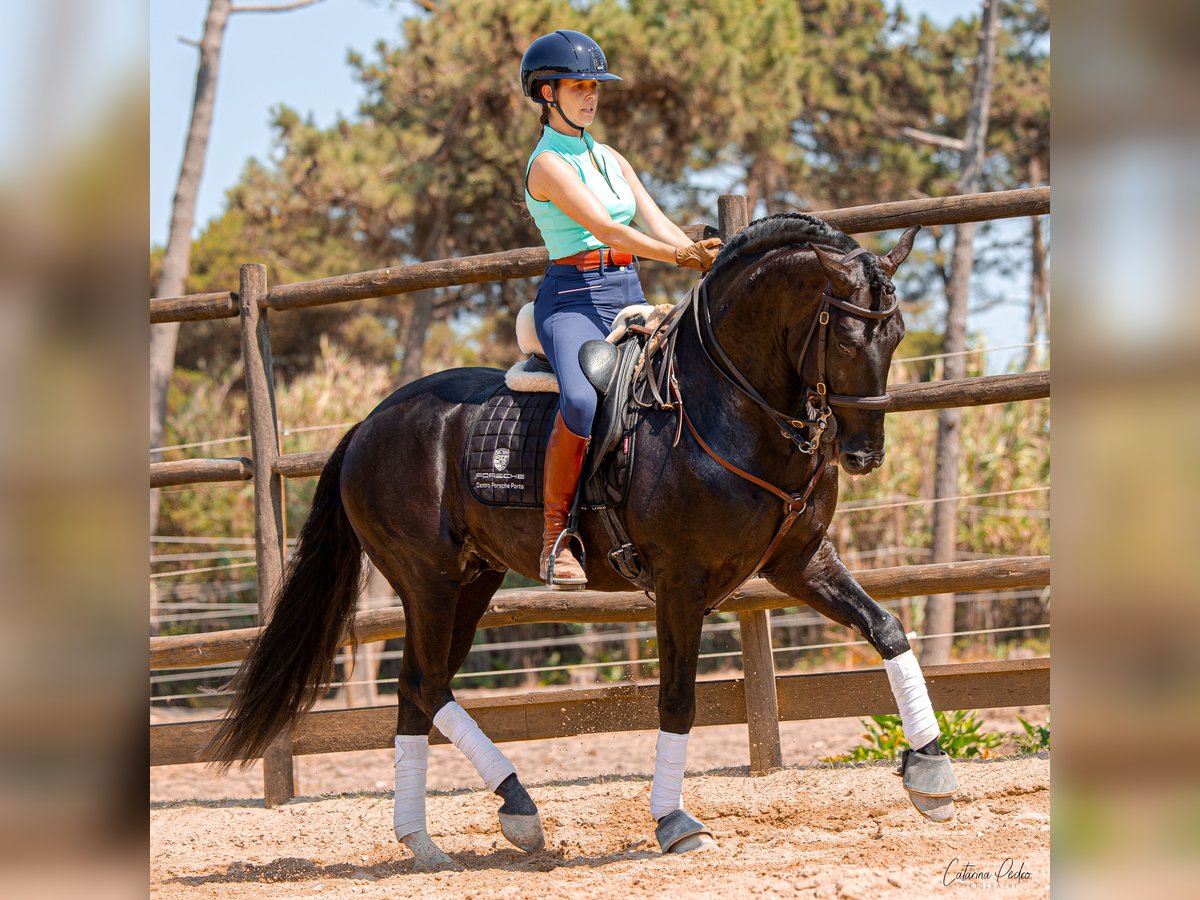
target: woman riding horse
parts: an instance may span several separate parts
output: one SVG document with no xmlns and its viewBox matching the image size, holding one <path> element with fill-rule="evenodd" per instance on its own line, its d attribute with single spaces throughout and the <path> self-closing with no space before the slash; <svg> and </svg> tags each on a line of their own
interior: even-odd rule
<svg viewBox="0 0 1200 900">
<path fill-rule="evenodd" d="M 522 57 L 520 80 L 525 95 L 542 106 L 542 135 L 526 166 L 525 201 L 552 259 L 535 300 L 534 313 L 538 337 L 560 384 L 560 410 L 555 419 L 545 458 L 543 547 L 539 568 L 540 579 L 556 590 L 582 589 L 586 583 L 585 571 L 562 535 L 579 480 L 597 406 L 597 391 L 584 376 L 577 357 L 585 341 L 606 338 L 618 313 L 626 306 L 645 302 L 636 268 L 641 256 L 707 272 L 722 244 L 718 237 L 694 243 L 663 214 L 625 158 L 611 147 L 598 143 L 585 131 L 597 115 L 600 82 L 622 80 L 608 71 L 605 55 L 595 40 L 578 31 L 560 30 L 536 39 Z M 635 219 L 648 233 L 629 227 Z"/>
<path fill-rule="evenodd" d="M 405 641 L 397 694 L 394 830 L 422 867 L 458 867 L 427 832 L 425 802 L 430 730 L 435 727 L 468 757 L 488 789 L 500 797 L 499 822 L 506 839 L 530 852 L 545 846 L 538 810 L 509 760 L 454 697 L 450 684 L 471 650 L 476 629 L 508 570 L 546 575 L 546 538 L 571 500 L 595 393 L 578 378 L 575 350 L 584 337 L 602 337 L 616 308 L 641 297 L 627 252 L 706 269 L 716 248 L 712 243 L 685 244 L 616 153 L 592 142 L 574 122 L 591 122 L 600 75 L 611 81 L 598 46 L 567 31 L 534 42 L 544 65 L 530 67 L 524 90 L 545 102 L 547 129 L 529 168 L 530 203 L 555 260 L 539 293 L 539 331 L 563 382 L 562 407 L 547 468 L 556 513 L 483 504 L 470 494 L 465 465 L 472 426 L 505 383 L 500 369 L 464 368 L 439 372 L 400 387 L 344 436 L 326 463 L 279 589 L 272 615 L 237 675 L 231 709 L 209 745 L 207 757 L 225 766 L 257 757 L 323 696 L 339 648 L 352 627 L 365 553 L 387 579 L 404 605 Z M 705 614 L 755 574 L 829 618 L 858 631 L 880 653 L 910 748 L 902 758 L 903 787 L 922 814 L 938 822 L 952 819 L 956 783 L 917 660 L 899 620 L 858 586 L 827 535 L 838 497 L 838 467 L 862 475 L 882 463 L 888 368 L 905 327 L 891 278 L 910 253 L 916 229 L 910 228 L 888 254 L 877 256 L 815 217 L 789 213 L 757 221 L 729 239 L 702 283 L 664 325 L 659 359 L 670 402 L 649 405 L 636 424 L 637 459 L 620 516 L 653 582 L 659 657 L 659 725 L 649 808 L 662 851 L 679 853 L 713 844 L 709 829 L 683 807 L 687 744 L 696 716 L 696 673 Z M 598 565 L 588 576 L 593 590 L 628 591 L 629 583 L 614 569 Z M 578 532 L 585 547 L 612 546 L 599 520 L 582 518 Z M 649 236 L 627 227 L 635 209 Z"/>
</svg>

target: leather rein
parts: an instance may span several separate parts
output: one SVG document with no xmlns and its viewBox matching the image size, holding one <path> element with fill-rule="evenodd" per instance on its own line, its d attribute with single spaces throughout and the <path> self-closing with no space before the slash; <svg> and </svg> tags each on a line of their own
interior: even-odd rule
<svg viewBox="0 0 1200 900">
<path fill-rule="evenodd" d="M 827 284 L 799 355 L 800 369 L 816 334 L 819 378 L 814 386 L 805 388 L 806 405 L 817 410 L 815 419 L 790 416 L 770 406 L 724 351 L 713 329 L 709 307 L 706 274 L 693 287 L 687 296 L 650 334 L 634 375 L 633 401 L 639 406 L 673 410 L 679 415 L 673 447 L 678 445 L 684 424 L 702 450 L 724 468 L 778 497 L 784 503 L 784 520 L 747 580 L 757 574 L 771 557 L 800 515 L 804 513 L 829 461 L 818 451 L 834 406 L 864 409 L 883 409 L 890 403 L 890 395 L 860 396 L 829 393 L 826 381 L 826 363 L 830 306 L 862 318 L 883 319 L 894 313 L 899 303 L 889 281 L 881 289 L 892 298 L 890 304 L 879 310 L 860 307 L 830 293 L 832 285 Z M 728 381 L 760 407 L 778 426 L 783 437 L 793 443 L 800 452 L 817 456 L 817 467 L 800 492 L 789 492 L 755 476 L 723 458 L 701 437 L 686 411 L 675 371 L 675 351 L 680 325 L 689 306 L 693 314 L 698 341 L 710 364 Z M 844 264 L 867 251 L 858 247 L 840 258 Z M 706 615 L 716 611 L 727 595 L 705 610 Z M 644 398 L 647 386 L 654 401 Z M 802 432 L 812 429 L 812 437 L 806 438 Z M 659 360 L 657 372 L 653 371 L 655 357 Z"/>
</svg>

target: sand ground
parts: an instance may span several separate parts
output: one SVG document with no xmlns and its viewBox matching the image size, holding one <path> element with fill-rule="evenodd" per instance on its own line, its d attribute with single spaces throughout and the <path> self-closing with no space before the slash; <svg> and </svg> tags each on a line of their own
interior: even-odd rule
<svg viewBox="0 0 1200 900">
<path fill-rule="evenodd" d="M 654 732 L 630 732 L 503 745 L 540 808 L 548 844 L 544 851 L 528 855 L 510 846 L 499 833 L 495 812 L 499 801 L 479 786 L 477 776 L 453 746 L 431 748 L 428 812 L 430 834 L 466 871 L 414 874 L 407 850 L 396 842 L 391 830 L 391 750 L 300 757 L 297 762 L 298 799 L 276 809 L 263 808 L 259 768 L 218 778 L 200 766 L 163 767 L 151 770 L 150 895 L 157 898 L 562 897 L 744 896 L 865 897 L 935 894 L 967 896 L 988 888 L 1010 897 L 1047 897 L 1050 889 L 1050 761 L 1043 755 L 958 763 L 957 819 L 946 826 L 926 822 L 910 805 L 889 763 L 831 767 L 818 760 L 857 744 L 862 731 L 857 719 L 781 723 L 785 767 L 765 776 L 748 775 L 745 725 L 696 729 L 690 744 L 685 802 L 716 834 L 718 849 L 676 857 L 659 855 L 648 808 Z M 1046 708 L 985 712 L 986 729 L 1015 730 L 1017 715 L 1044 722 Z"/>
</svg>

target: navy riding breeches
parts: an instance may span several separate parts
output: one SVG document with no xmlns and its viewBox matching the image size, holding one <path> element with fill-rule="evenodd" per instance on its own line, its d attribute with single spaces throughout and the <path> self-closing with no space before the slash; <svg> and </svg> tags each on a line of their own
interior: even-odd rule
<svg viewBox="0 0 1200 900">
<path fill-rule="evenodd" d="M 560 389 L 560 407 L 566 426 L 579 437 L 590 435 L 597 404 L 597 392 L 583 374 L 578 361 L 578 351 L 585 341 L 607 337 L 617 314 L 626 306 L 645 302 L 635 265 L 622 267 L 608 265 L 602 268 L 580 271 L 575 266 L 552 264 L 548 266 L 535 301 L 534 314 L 538 337 L 558 378 Z"/>
</svg>

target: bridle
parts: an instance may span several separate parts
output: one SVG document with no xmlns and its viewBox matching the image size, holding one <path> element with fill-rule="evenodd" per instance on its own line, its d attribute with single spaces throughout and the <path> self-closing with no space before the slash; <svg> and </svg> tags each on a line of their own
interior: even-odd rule
<svg viewBox="0 0 1200 900">
<path fill-rule="evenodd" d="M 801 452 L 811 455 L 817 451 L 834 407 L 865 409 L 884 409 L 892 399 L 887 392 L 872 396 L 837 394 L 829 392 L 827 384 L 828 338 L 831 306 L 861 318 L 881 320 L 891 316 L 897 310 L 899 301 L 890 282 L 886 282 L 880 289 L 891 298 L 890 304 L 879 310 L 862 307 L 831 294 L 832 285 L 827 282 L 798 358 L 798 366 L 801 371 L 815 333 L 817 340 L 817 379 L 814 385 L 805 388 L 806 405 L 816 410 L 816 417 L 812 419 L 789 416 L 770 406 L 739 370 L 720 345 L 711 322 L 705 277 L 693 289 L 694 301 L 693 308 L 699 342 L 710 362 L 728 380 L 734 383 L 778 425 L 783 436 L 794 443 Z M 841 262 L 846 263 L 868 251 L 860 247 L 842 256 Z M 812 429 L 812 438 L 805 438 L 803 432 Z M 710 346 L 720 361 L 713 358 Z"/>
<path fill-rule="evenodd" d="M 770 492 L 783 501 L 786 516 L 772 541 L 749 577 L 753 577 L 764 566 L 807 505 L 826 468 L 827 460 L 819 448 L 835 406 L 860 409 L 883 409 L 891 402 L 889 393 L 867 396 L 829 393 L 827 382 L 828 333 L 831 307 L 862 318 L 881 320 L 893 315 L 900 304 L 890 280 L 881 284 L 881 292 L 890 297 L 890 303 L 877 311 L 831 295 L 832 285 L 827 282 L 799 355 L 798 370 L 802 371 L 806 356 L 816 335 L 818 377 L 814 385 L 805 387 L 805 404 L 817 411 L 814 419 L 791 416 L 772 407 L 734 364 L 717 339 L 710 315 L 706 275 L 695 284 L 685 299 L 652 331 L 634 376 L 633 402 L 643 407 L 656 406 L 677 411 L 678 422 L 673 446 L 678 444 L 684 424 L 703 451 L 728 470 Z M 800 492 L 788 492 L 751 474 L 722 458 L 703 440 L 687 414 L 675 372 L 675 349 L 679 326 L 690 306 L 698 340 L 707 359 L 719 374 L 759 406 L 778 426 L 782 436 L 792 442 L 801 453 L 817 456 L 817 467 Z M 840 257 L 843 264 L 868 251 L 860 247 Z M 706 610 L 706 614 L 715 611 L 723 597 Z M 645 399 L 646 385 L 655 401 Z M 657 372 L 653 368 L 656 354 L 659 361 Z M 804 435 L 805 430 L 812 430 L 811 438 Z"/>
</svg>

